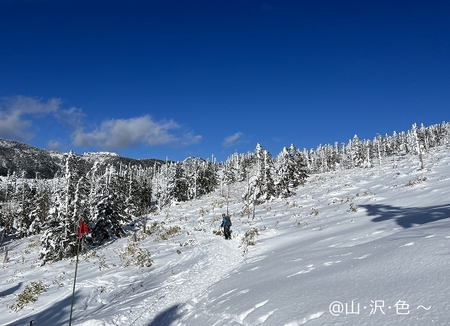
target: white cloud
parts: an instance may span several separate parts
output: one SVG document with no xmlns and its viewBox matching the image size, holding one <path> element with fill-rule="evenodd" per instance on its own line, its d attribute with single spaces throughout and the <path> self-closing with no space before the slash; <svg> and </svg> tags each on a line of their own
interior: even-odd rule
<svg viewBox="0 0 450 326">
<path fill-rule="evenodd" d="M 60 150 L 62 146 L 61 145 L 59 141 L 54 140 L 50 140 L 49 142 L 48 140 L 47 147 L 49 150 L 58 151 Z"/>
<path fill-rule="evenodd" d="M 141 117 L 126 119 L 113 119 L 105 121 L 95 130 L 91 132 L 85 132 L 82 128 L 74 132 L 73 139 L 74 145 L 84 147 L 94 147 L 106 150 L 116 150 L 135 146 L 141 143 L 145 143 L 151 146 L 164 145 L 185 145 L 197 143 L 202 137 L 189 134 L 179 137 L 169 131 L 181 128 L 180 126 L 172 120 L 159 122 L 154 121 L 148 114 Z"/>
<path fill-rule="evenodd" d="M 242 137 L 245 135 L 241 132 L 236 132 L 236 133 L 228 137 L 226 137 L 222 144 L 225 147 L 229 147 L 233 146 L 238 143 L 242 142 Z"/>
<path fill-rule="evenodd" d="M 83 120 L 84 119 L 86 115 L 85 114 L 82 110 L 75 107 L 72 107 L 68 109 L 67 110 L 63 109 L 58 110 L 55 114 L 55 116 L 59 121 L 67 124 L 71 126 L 76 129 L 82 128 Z"/>
<path fill-rule="evenodd" d="M 62 101 L 58 98 L 54 98 L 50 99 L 45 103 L 39 99 L 31 97 L 23 96 L 17 96 L 13 97 L 2 98 L 5 104 L 9 111 L 16 112 L 23 114 L 38 114 L 42 113 L 45 114 L 52 113 L 58 111 L 61 105 Z"/>
<path fill-rule="evenodd" d="M 179 137 L 180 145 L 181 145 L 185 146 L 199 143 L 202 139 L 202 136 L 200 135 L 195 135 L 191 133 L 185 133 L 180 139 Z"/>
<path fill-rule="evenodd" d="M 53 98 L 44 103 L 40 99 L 22 96 L 16 96 L 14 97 L 7 97 L 2 99 L 3 107 L 0 107 L 0 137 L 23 141 L 29 140 L 34 136 L 31 130 L 32 126 L 32 122 L 24 117 L 26 115 L 44 115 L 57 112 L 61 104 L 61 100 L 57 98 Z"/>
<path fill-rule="evenodd" d="M 14 139 L 20 141 L 27 141 L 34 137 L 33 126 L 35 118 L 49 116 L 66 125 L 72 134 L 72 145 L 83 147 L 89 147 L 101 150 L 116 150 L 133 147 L 139 144 L 146 144 L 150 146 L 166 145 L 177 146 L 185 146 L 201 142 L 202 136 L 189 133 L 183 133 L 180 126 L 175 121 L 155 121 L 148 115 L 126 119 L 111 119 L 102 122 L 99 127 L 91 131 L 86 131 L 84 124 L 86 116 L 82 110 L 74 107 L 67 109 L 61 109 L 62 101 L 58 98 L 52 98 L 45 102 L 37 98 L 22 96 L 2 98 L 2 106 L 0 106 L 0 138 Z M 60 141 L 49 140 L 47 148 L 55 150 L 64 146 Z"/>
<path fill-rule="evenodd" d="M 0 137 L 3 138 L 12 139 L 20 141 L 24 141 L 30 139 L 33 135 L 28 131 L 31 125 L 31 121 L 26 121 L 21 119 L 20 113 L 16 112 L 8 112 L 0 111 Z"/>
</svg>

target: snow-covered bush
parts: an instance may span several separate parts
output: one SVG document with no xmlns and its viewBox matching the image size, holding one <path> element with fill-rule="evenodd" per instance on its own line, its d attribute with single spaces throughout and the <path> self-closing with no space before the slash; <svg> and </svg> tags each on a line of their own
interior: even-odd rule
<svg viewBox="0 0 450 326">
<path fill-rule="evenodd" d="M 47 286 L 42 282 L 44 281 L 41 281 L 37 282 L 31 282 L 31 284 L 26 286 L 23 292 L 18 295 L 17 299 L 10 307 L 10 309 L 16 311 L 16 312 L 21 310 L 29 303 L 35 302 L 38 298 L 39 295 L 45 291 Z"/>
<path fill-rule="evenodd" d="M 129 242 L 123 249 L 123 250 L 119 252 L 119 256 L 124 262 L 125 267 L 133 266 L 137 266 L 142 268 L 147 267 L 147 268 L 152 266 L 153 262 L 151 258 L 151 253 L 148 249 L 140 248 L 139 243 L 135 242 Z"/>
</svg>

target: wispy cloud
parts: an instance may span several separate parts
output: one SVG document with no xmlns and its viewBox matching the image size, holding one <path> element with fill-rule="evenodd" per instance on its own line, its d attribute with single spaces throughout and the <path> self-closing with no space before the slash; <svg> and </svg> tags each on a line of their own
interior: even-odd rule
<svg viewBox="0 0 450 326">
<path fill-rule="evenodd" d="M 20 114 L 17 112 L 8 112 L 0 111 L 0 137 L 2 138 L 13 139 L 21 141 L 24 141 L 32 138 L 33 134 L 28 131 L 31 124 L 31 122 L 22 120 Z"/>
<path fill-rule="evenodd" d="M 82 147 L 93 147 L 108 150 L 115 150 L 132 147 L 142 143 L 145 143 L 151 146 L 166 145 L 187 145 L 197 143 L 201 140 L 201 136 L 190 134 L 177 136 L 170 131 L 180 129 L 180 126 L 172 120 L 156 122 L 148 115 L 140 117 L 127 119 L 114 119 L 103 121 L 98 128 L 88 133 L 82 129 L 77 130 L 73 135 L 73 141 L 74 145 Z"/>
<path fill-rule="evenodd" d="M 94 148 L 98 150 L 117 150 L 134 147 L 140 144 L 151 146 L 169 145 L 174 146 L 185 146 L 195 144 L 201 141 L 202 136 L 183 131 L 180 125 L 172 120 L 155 121 L 148 115 L 126 119 L 111 119 L 101 122 L 97 128 L 90 130 L 85 126 L 86 115 L 81 109 L 74 107 L 63 109 L 61 99 L 55 98 L 44 101 L 38 98 L 22 96 L 2 98 L 2 106 L 0 106 L 0 137 L 22 141 L 28 141 L 34 137 L 33 129 L 36 122 L 35 118 L 50 116 L 58 123 L 69 127 L 67 137 L 72 136 L 72 145 L 87 148 Z M 59 140 L 49 139 L 47 143 L 49 149 L 57 149 L 63 147 L 63 135 Z"/>
<path fill-rule="evenodd" d="M 243 142 L 243 138 L 244 134 L 241 132 L 236 132 L 236 133 L 232 135 L 225 138 L 222 144 L 222 146 L 227 147 L 227 148 L 235 145 L 239 143 Z"/>
<path fill-rule="evenodd" d="M 8 97 L 2 98 L 7 108 L 11 111 L 18 112 L 21 114 L 37 114 L 41 113 L 45 114 L 55 112 L 59 109 L 62 102 L 60 98 L 54 98 L 50 99 L 46 102 L 42 102 L 42 100 L 38 98 L 23 96 L 19 95 L 14 97 Z"/>
<path fill-rule="evenodd" d="M 58 151 L 60 150 L 62 146 L 60 142 L 55 140 L 49 140 L 47 144 L 47 148 L 50 150 Z"/>
<path fill-rule="evenodd" d="M 58 111 L 61 104 L 61 100 L 57 98 L 53 98 L 45 102 L 37 98 L 21 96 L 17 96 L 13 97 L 7 97 L 2 99 L 2 106 L 0 106 L 0 137 L 8 138 L 23 141 L 31 139 L 34 135 L 32 131 L 32 121 L 29 119 L 30 115 L 41 116 L 54 113 Z"/>
<path fill-rule="evenodd" d="M 59 121 L 64 123 L 76 129 L 82 128 L 83 124 L 83 120 L 84 120 L 86 116 L 84 112 L 80 109 L 75 107 L 72 107 L 68 109 L 61 109 L 56 112 L 55 111 L 55 116 Z"/>
</svg>

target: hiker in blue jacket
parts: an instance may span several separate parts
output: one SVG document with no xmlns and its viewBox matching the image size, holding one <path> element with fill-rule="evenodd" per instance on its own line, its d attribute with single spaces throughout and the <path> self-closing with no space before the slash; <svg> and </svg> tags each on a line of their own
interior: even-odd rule
<svg viewBox="0 0 450 326">
<path fill-rule="evenodd" d="M 231 232 L 230 228 L 232 224 L 231 221 L 230 217 L 224 213 L 222 215 L 222 222 L 221 227 L 225 228 L 224 229 L 224 234 L 226 240 L 231 239 Z"/>
</svg>

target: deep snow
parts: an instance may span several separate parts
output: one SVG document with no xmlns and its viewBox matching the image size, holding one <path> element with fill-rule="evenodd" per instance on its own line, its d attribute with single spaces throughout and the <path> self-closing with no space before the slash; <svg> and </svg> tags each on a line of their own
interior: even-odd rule
<svg viewBox="0 0 450 326">
<path fill-rule="evenodd" d="M 358 169 L 311 175 L 304 187 L 299 187 L 295 196 L 285 199 L 277 199 L 257 207 L 255 220 L 242 213 L 241 193 L 244 185 L 234 185 L 231 189 L 230 211 L 233 222 L 233 240 L 227 241 L 212 232 L 219 229 L 221 213 L 227 209 L 221 190 L 197 200 L 179 204 L 148 217 L 149 227 L 153 223 L 165 227 L 180 226 L 181 232 L 164 240 L 156 233 L 138 241 L 139 248 L 151 250 L 153 264 L 150 268 L 126 267 L 128 259 L 121 253 L 134 242 L 132 236 L 118 240 L 92 252 L 80 255 L 72 326 L 130 325 L 141 326 L 175 325 L 449 325 L 450 261 L 450 150 L 449 146 L 433 149 L 424 157 L 425 169 L 420 171 L 418 157 L 409 155 L 390 158 L 370 169 Z M 30 320 L 36 320 L 35 325 L 68 325 L 75 265 L 74 258 L 39 267 L 37 260 L 39 236 L 28 239 L 8 241 L 9 261 L 2 264 L 0 280 L 0 325 L 29 325 Z M 15 312 L 9 308 L 31 281 L 43 281 L 48 289 L 21 311 Z M 259 232 L 254 245 L 247 245 L 243 239 L 246 232 L 255 228 Z"/>
</svg>

